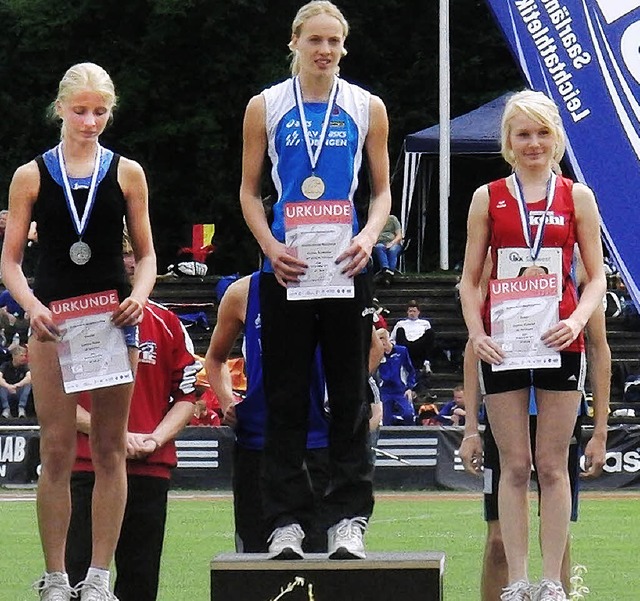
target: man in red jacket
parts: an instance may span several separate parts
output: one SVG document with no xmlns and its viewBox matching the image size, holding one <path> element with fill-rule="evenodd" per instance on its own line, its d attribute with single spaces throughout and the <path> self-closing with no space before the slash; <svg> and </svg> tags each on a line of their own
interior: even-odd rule
<svg viewBox="0 0 640 601">
<path fill-rule="evenodd" d="M 164 535 L 170 474 L 177 462 L 174 439 L 192 417 L 194 410 L 196 374 L 203 366 L 194 355 L 193 344 L 177 316 L 164 307 L 149 301 L 144 309 L 143 319 L 139 327 L 140 353 L 128 424 L 127 467 L 128 495 L 124 519 L 115 555 L 116 572 L 115 594 L 120 601 L 156 601 L 161 557 Z M 75 586 L 86 574 L 91 555 L 91 499 L 94 477 L 88 436 L 91 425 L 90 406 L 82 394 L 77 412 L 77 457 L 71 482 L 72 500 L 72 513 L 66 548 L 66 563 L 71 585 Z"/>
</svg>

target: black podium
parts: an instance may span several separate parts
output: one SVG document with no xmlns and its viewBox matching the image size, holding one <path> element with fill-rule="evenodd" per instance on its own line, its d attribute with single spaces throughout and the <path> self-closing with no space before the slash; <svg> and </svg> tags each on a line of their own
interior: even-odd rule
<svg viewBox="0 0 640 601">
<path fill-rule="evenodd" d="M 325 554 L 309 554 L 302 560 L 269 560 L 265 554 L 220 554 L 211 561 L 211 601 L 351 601 L 355 599 L 365 599 L 375 601 L 441 601 L 443 597 L 443 576 L 445 557 L 443 552 L 426 552 L 422 553 L 368 553 L 366 560 L 328 560 Z"/>
</svg>

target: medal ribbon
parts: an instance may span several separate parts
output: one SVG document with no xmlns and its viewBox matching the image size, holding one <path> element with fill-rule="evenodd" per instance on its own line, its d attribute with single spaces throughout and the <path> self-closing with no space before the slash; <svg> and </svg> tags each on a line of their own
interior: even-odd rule
<svg viewBox="0 0 640 601">
<path fill-rule="evenodd" d="M 57 146 L 57 156 L 63 182 L 63 190 L 68 209 L 72 219 L 75 231 L 81 240 L 88 224 L 88 220 L 92 210 L 97 192 L 97 183 L 98 175 L 102 153 L 102 148 L 99 144 L 97 145 L 96 156 L 88 194 L 87 199 L 82 217 L 80 218 L 76 208 L 67 174 L 62 151 L 62 142 Z"/>
<path fill-rule="evenodd" d="M 323 121 L 322 127 L 315 152 L 312 148 L 310 136 L 306 118 L 301 88 L 298 75 L 293 79 L 297 107 L 299 111 L 307 152 L 310 161 L 312 172 L 313 173 L 318 162 L 321 153 L 328 128 L 329 120 L 334 108 L 336 100 L 338 87 L 338 78 L 334 76 L 332 87 L 327 104 L 326 112 Z"/>
<path fill-rule="evenodd" d="M 535 263 L 542 247 L 543 233 L 546 223 L 546 217 L 555 195 L 556 182 L 557 176 L 553 171 L 547 183 L 546 198 L 546 204 L 544 212 L 534 240 L 531 240 L 531 226 L 529 218 L 529 211 L 524 196 L 521 183 L 514 172 L 513 179 L 514 189 L 520 215 L 522 229 L 525 241 L 530 251 L 531 260 Z"/>
</svg>

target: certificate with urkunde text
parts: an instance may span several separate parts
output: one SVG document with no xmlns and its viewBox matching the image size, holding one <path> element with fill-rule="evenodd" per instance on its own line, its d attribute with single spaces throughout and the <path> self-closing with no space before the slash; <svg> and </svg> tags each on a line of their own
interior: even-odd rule
<svg viewBox="0 0 640 601">
<path fill-rule="evenodd" d="M 491 308 L 491 337 L 505 353 L 506 357 L 500 365 L 492 365 L 492 371 L 503 371 L 517 369 L 560 368 L 560 354 L 543 343 L 541 339 L 542 334 L 559 321 L 559 306 L 557 291 L 559 285 L 557 273 L 532 277 L 524 277 L 490 280 L 489 285 Z"/>
<path fill-rule="evenodd" d="M 111 315 L 120 306 L 116 290 L 111 290 L 51 302 L 50 307 L 55 321 L 62 333 L 62 339 L 56 344 L 65 393 L 72 393 L 132 382 L 133 376 L 123 330 L 113 325 Z"/>
<path fill-rule="evenodd" d="M 285 243 L 293 255 L 306 262 L 308 267 L 304 275 L 300 277 L 298 282 L 290 282 L 287 286 L 287 300 L 295 300 L 330 298 L 354 298 L 354 278 L 348 277 L 341 272 L 344 265 L 336 264 L 336 258 L 349 247 L 352 237 L 353 211 L 351 201 L 344 201 L 307 201 L 286 203 L 284 207 L 285 225 Z"/>
</svg>

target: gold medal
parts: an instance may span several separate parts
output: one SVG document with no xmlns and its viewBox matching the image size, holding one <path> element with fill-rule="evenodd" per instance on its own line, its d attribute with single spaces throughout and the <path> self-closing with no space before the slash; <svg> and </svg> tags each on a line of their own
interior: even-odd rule
<svg viewBox="0 0 640 601">
<path fill-rule="evenodd" d="M 313 175 L 306 178 L 303 182 L 301 186 L 301 190 L 303 194 L 306 198 L 311 200 L 315 200 L 321 197 L 325 190 L 325 185 L 322 179 L 317 176 Z"/>
</svg>

